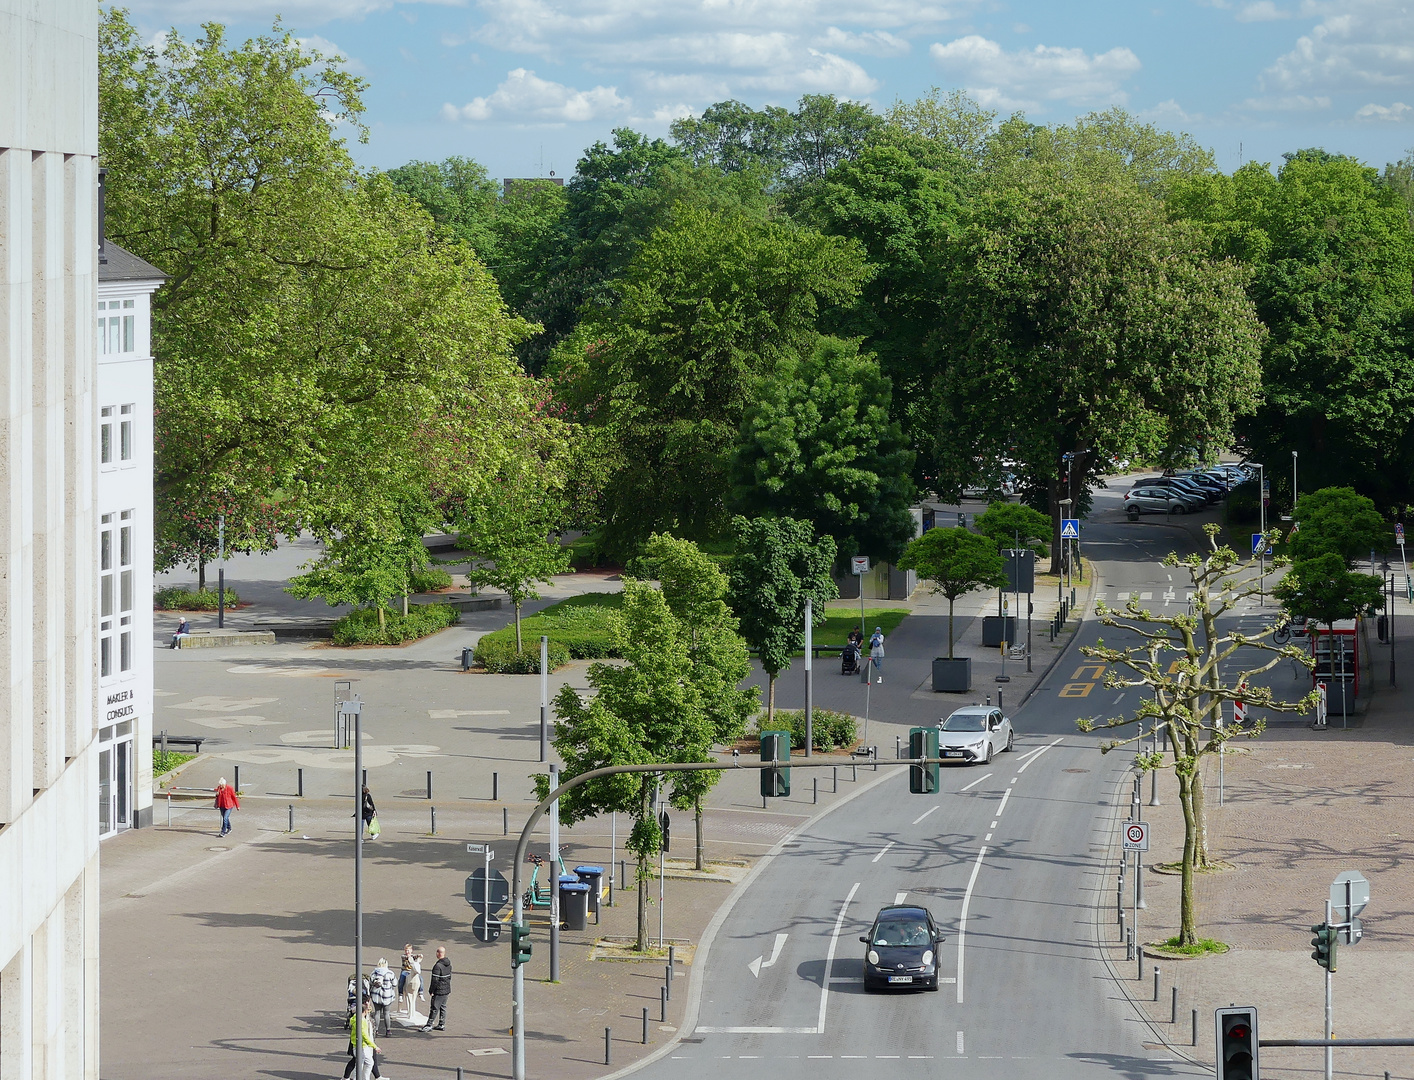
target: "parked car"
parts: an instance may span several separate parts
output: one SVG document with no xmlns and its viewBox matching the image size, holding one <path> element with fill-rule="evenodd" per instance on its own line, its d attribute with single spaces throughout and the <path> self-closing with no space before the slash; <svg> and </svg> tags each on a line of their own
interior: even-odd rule
<svg viewBox="0 0 1414 1080">
<path fill-rule="evenodd" d="M 1175 492 L 1187 505 L 1188 509 L 1197 509 L 1206 505 L 1210 500 L 1209 493 L 1184 480 L 1173 477 L 1150 477 L 1137 482 L 1135 486 L 1162 487 Z"/>
<path fill-rule="evenodd" d="M 1003 714 L 1000 708 L 974 705 L 960 708 L 939 723 L 940 756 L 945 760 L 955 759 L 962 764 L 991 761 L 994 753 L 1012 750 L 1014 743 L 1014 732 L 1010 719 Z"/>
<path fill-rule="evenodd" d="M 911 905 L 891 905 L 880 909 L 869 932 L 859 939 L 866 947 L 863 970 L 863 983 L 866 991 L 887 986 L 923 987 L 935 992 L 939 987 L 936 951 L 944 939 L 928 909 Z"/>
<path fill-rule="evenodd" d="M 1124 509 L 1130 520 L 1136 522 L 1142 513 L 1182 514 L 1188 512 L 1191 504 L 1178 492 L 1167 488 L 1155 486 L 1137 486 L 1124 495 Z"/>
<path fill-rule="evenodd" d="M 1184 480 L 1196 485 L 1201 489 L 1209 492 L 1214 500 L 1220 499 L 1226 495 L 1229 489 L 1227 484 L 1221 480 L 1204 472 L 1198 471 L 1183 471 L 1173 474 L 1174 478 Z"/>
</svg>

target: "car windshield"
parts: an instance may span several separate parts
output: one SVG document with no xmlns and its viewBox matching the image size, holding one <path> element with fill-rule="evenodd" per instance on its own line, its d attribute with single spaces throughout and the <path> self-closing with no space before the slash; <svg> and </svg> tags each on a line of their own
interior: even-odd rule
<svg viewBox="0 0 1414 1080">
<path fill-rule="evenodd" d="M 949 716 L 942 725 L 942 730 L 952 732 L 980 732 L 985 730 L 985 717 L 979 714 L 964 714 Z"/>
<path fill-rule="evenodd" d="M 921 920 L 890 919 L 878 922 L 872 938 L 873 946 L 892 947 L 920 946 L 930 944 L 927 924 Z"/>
</svg>

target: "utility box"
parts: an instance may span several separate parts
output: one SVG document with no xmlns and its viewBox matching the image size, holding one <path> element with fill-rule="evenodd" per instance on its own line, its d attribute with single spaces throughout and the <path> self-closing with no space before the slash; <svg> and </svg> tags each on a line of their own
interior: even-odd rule
<svg viewBox="0 0 1414 1080">
<path fill-rule="evenodd" d="M 1010 644 L 1017 642 L 1017 617 L 1013 615 L 1006 616 L 985 616 L 983 620 L 983 628 L 982 645 L 987 648 L 997 648 L 1005 641 Z"/>
</svg>

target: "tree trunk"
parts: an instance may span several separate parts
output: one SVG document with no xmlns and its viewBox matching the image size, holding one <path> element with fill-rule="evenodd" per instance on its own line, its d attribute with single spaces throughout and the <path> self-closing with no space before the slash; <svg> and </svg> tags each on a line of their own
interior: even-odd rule
<svg viewBox="0 0 1414 1080">
<path fill-rule="evenodd" d="M 695 865 L 696 870 L 700 871 L 704 870 L 704 842 L 703 815 L 701 798 L 700 794 L 695 801 L 696 852 Z"/>
<path fill-rule="evenodd" d="M 1194 819 L 1194 866 L 1200 869 L 1206 868 L 1211 864 L 1207 841 L 1205 797 L 1203 778 L 1202 759 L 1199 758 L 1195 766 L 1192 788 L 1192 811 Z"/>
<path fill-rule="evenodd" d="M 409 602 L 408 593 L 405 589 L 402 595 L 402 615 L 405 619 L 409 613 Z"/>
<path fill-rule="evenodd" d="M 378 621 L 380 630 L 385 629 L 386 627 L 386 614 L 385 605 L 380 601 L 377 606 Z"/>
<path fill-rule="evenodd" d="M 774 729 L 775 723 L 774 719 L 775 713 L 775 684 L 776 680 L 775 675 L 768 673 L 768 713 L 767 722 L 768 728 Z"/>
<path fill-rule="evenodd" d="M 640 850 L 637 854 L 636 875 L 637 897 L 637 928 L 636 951 L 646 952 L 648 945 L 647 929 L 648 925 L 648 892 L 647 885 L 649 870 L 646 852 Z M 640 779 L 640 821 L 647 821 L 651 812 L 649 787 L 647 779 Z"/>
<path fill-rule="evenodd" d="M 517 655 L 523 651 L 521 620 L 521 606 L 519 601 L 514 603 L 514 615 L 516 639 L 516 649 Z"/>
<path fill-rule="evenodd" d="M 953 620 L 954 604 L 954 600 L 949 597 L 948 636 L 948 659 L 954 659 L 954 624 Z"/>
<path fill-rule="evenodd" d="M 204 592 L 206 589 L 206 571 L 205 573 L 206 560 L 202 558 L 198 558 L 198 592 Z"/>
<path fill-rule="evenodd" d="M 1197 818 L 1194 811 L 1194 792 L 1202 787 L 1197 772 L 1178 771 L 1179 793 L 1184 818 L 1185 832 L 1181 871 L 1180 928 L 1178 936 L 1178 946 L 1194 945 L 1197 941 L 1194 888 L 1194 878 L 1197 844 Z"/>
</svg>

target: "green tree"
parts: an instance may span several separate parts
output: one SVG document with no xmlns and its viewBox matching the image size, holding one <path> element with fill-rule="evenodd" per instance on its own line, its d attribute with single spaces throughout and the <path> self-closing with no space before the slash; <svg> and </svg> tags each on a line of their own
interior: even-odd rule
<svg viewBox="0 0 1414 1080">
<path fill-rule="evenodd" d="M 932 592 L 946 597 L 949 601 L 948 632 L 948 658 L 954 657 L 954 607 L 956 599 L 978 588 L 998 588 L 1005 583 L 1004 564 L 995 541 L 962 528 L 935 528 L 929 530 L 909 544 L 898 564 L 900 569 L 916 571 L 920 579 L 928 581 Z"/>
<path fill-rule="evenodd" d="M 857 156 L 872 140 L 884 121 L 866 105 L 828 95 L 811 94 L 800 98 L 792 118 L 793 122 L 786 138 L 786 158 L 796 184 L 809 184 L 821 180 L 836 166 Z"/>
<path fill-rule="evenodd" d="M 956 153 L 973 165 L 979 165 L 985 158 L 988 142 L 995 129 L 997 112 L 984 108 L 964 91 L 955 89 L 945 93 L 935 85 L 928 94 L 912 102 L 897 99 L 884 116 L 889 126 L 916 136 Z"/>
<path fill-rule="evenodd" d="M 836 554 L 834 540 L 827 535 L 816 540 L 810 522 L 791 518 L 761 518 L 750 520 L 739 516 L 733 520 L 737 548 L 730 569 L 730 605 L 740 620 L 742 636 L 755 651 L 768 678 L 767 723 L 774 724 L 776 677 L 789 665 L 791 657 L 804 647 L 804 616 L 806 599 L 812 601 L 815 626 L 824 623 L 826 602 L 839 594 L 831 573 Z"/>
<path fill-rule="evenodd" d="M 725 572 L 693 542 L 657 533 L 647 543 L 639 571 L 659 581 L 664 599 L 687 638 L 691 681 L 697 690 L 715 745 L 731 744 L 744 734 L 746 723 L 759 706 L 758 688 L 742 685 L 752 672 L 747 645 L 739 632 L 739 623 L 726 603 L 729 585 Z M 704 869 L 704 842 L 702 800 L 721 778 L 721 772 L 705 771 L 679 774 L 674 781 L 672 804 L 680 809 L 690 809 L 694 812 L 696 869 Z"/>
<path fill-rule="evenodd" d="M 570 686 L 555 697 L 555 748 L 562 760 L 565 780 L 604 765 L 676 763 L 708 760 L 714 732 L 693 676 L 688 633 L 670 609 L 663 594 L 645 583 L 626 579 L 619 631 L 623 665 L 593 664 L 587 678 L 598 694 L 586 704 Z M 659 822 L 653 811 L 654 774 L 617 775 L 585 783 L 560 799 L 560 820 L 567 825 L 606 812 L 628 813 L 633 824 L 625 846 L 637 857 L 637 949 L 644 952 L 648 946 L 647 914 L 649 869 L 662 841 Z M 679 785 L 692 773 L 675 773 L 666 782 L 690 801 L 697 789 Z M 548 793 L 548 777 L 540 773 L 534 777 L 540 799 Z"/>
<path fill-rule="evenodd" d="M 1375 508 L 1373 501 L 1348 487 L 1322 488 L 1302 496 L 1297 502 L 1294 519 L 1298 526 L 1289 537 L 1291 557 L 1297 563 L 1328 553 L 1334 553 L 1340 557 L 1344 566 L 1350 566 L 1357 558 L 1366 556 L 1373 551 L 1384 554 L 1392 543 L 1392 530 Z"/>
<path fill-rule="evenodd" d="M 1337 621 L 1357 618 L 1384 606 L 1383 582 L 1380 578 L 1348 569 L 1345 560 L 1338 552 L 1328 551 L 1296 561 L 1273 590 L 1275 596 L 1293 616 L 1325 625 L 1333 636 L 1333 624 Z"/>
<path fill-rule="evenodd" d="M 831 536 L 841 554 L 866 554 L 878 560 L 895 561 L 913 533 L 911 467 L 913 455 L 897 422 L 890 419 L 891 393 L 889 382 L 872 357 L 860 355 L 856 344 L 826 337 L 802 360 L 785 356 L 773 373 L 760 379 L 754 403 L 747 405 L 732 466 L 732 507 L 746 516 L 768 515 L 809 519 L 819 533 Z"/>
<path fill-rule="evenodd" d="M 760 171 L 769 178 L 775 179 L 785 168 L 785 143 L 794 125 L 793 119 L 787 110 L 778 106 L 770 106 L 758 111 L 737 100 L 727 100 L 708 106 L 700 116 L 683 117 L 673 121 L 670 128 L 673 139 L 695 164 L 729 172 Z"/>
<path fill-rule="evenodd" d="M 853 298 L 866 271 L 853 244 L 785 223 L 760 221 L 742 212 L 720 214 L 697 206 L 683 206 L 671 228 L 655 232 L 617 286 L 619 307 L 587 322 L 557 352 L 552 365 L 558 397 L 573 418 L 597 430 L 602 462 L 597 478 L 605 542 L 611 551 L 630 556 L 654 530 L 705 539 L 725 531 L 729 465 L 744 411 L 754 395 L 758 377 L 772 371 L 781 359 L 807 350 L 814 342 L 821 307 Z"/>
<path fill-rule="evenodd" d="M 1162 564 L 1189 572 L 1192 586 L 1191 613 L 1156 614 L 1131 598 L 1122 610 L 1097 602 L 1096 611 L 1103 626 L 1116 628 L 1141 640 L 1140 645 L 1113 647 L 1103 640 L 1080 651 L 1109 665 L 1104 684 L 1110 688 L 1142 687 L 1141 704 L 1133 715 L 1077 721 L 1081 731 L 1133 727 L 1134 734 L 1100 745 L 1103 753 L 1144 739 L 1148 720 L 1164 727 L 1172 754 L 1139 752 L 1137 762 L 1143 770 L 1173 766 L 1177 779 L 1185 833 L 1181 862 L 1180 927 L 1175 945 L 1192 946 L 1198 942 L 1194 873 L 1209 866 L 1202 774 L 1202 762 L 1233 739 L 1258 737 L 1266 721 L 1253 710 L 1243 724 L 1223 717 L 1224 705 L 1237 699 L 1268 712 L 1306 712 L 1315 704 L 1315 692 L 1296 702 L 1283 701 L 1251 680 L 1286 658 L 1310 665 L 1310 657 L 1297 646 L 1276 647 L 1269 642 L 1275 624 L 1251 635 L 1232 628 L 1224 634 L 1219 624 L 1234 625 L 1233 613 L 1262 588 L 1255 555 L 1243 560 L 1231 548 L 1217 545 L 1218 525 L 1205 525 L 1210 550 L 1181 558 L 1170 553 Z"/>
<path fill-rule="evenodd" d="M 1047 516 L 1024 504 L 1001 501 L 990 502 L 987 510 L 976 516 L 975 523 L 978 532 L 990 538 L 1001 548 L 1013 548 L 1019 539 L 1022 546 L 1028 546 L 1032 540 L 1043 540 L 1049 537 L 1053 529 L 1053 523 Z"/>
<path fill-rule="evenodd" d="M 394 186 L 418 202 L 438 224 L 469 245 L 485 263 L 497 263 L 502 254 L 494 222 L 497 214 L 498 188 L 483 165 L 464 157 L 452 156 L 439 163 L 415 161 L 388 171 L 387 176 Z"/>
</svg>

